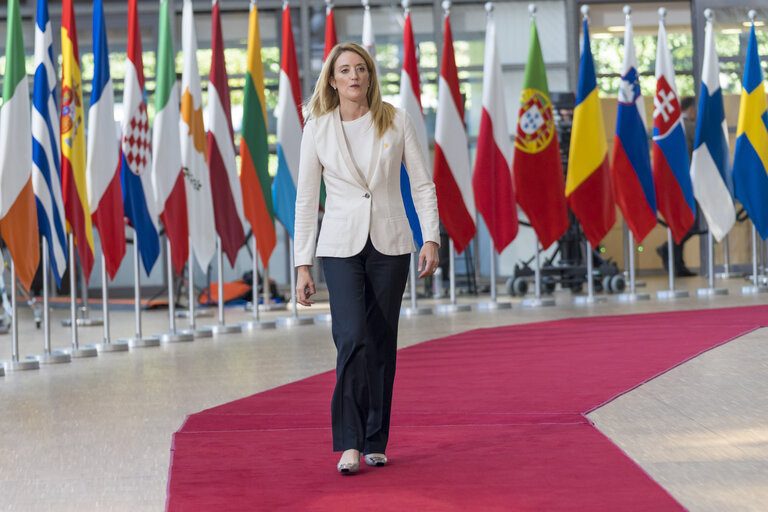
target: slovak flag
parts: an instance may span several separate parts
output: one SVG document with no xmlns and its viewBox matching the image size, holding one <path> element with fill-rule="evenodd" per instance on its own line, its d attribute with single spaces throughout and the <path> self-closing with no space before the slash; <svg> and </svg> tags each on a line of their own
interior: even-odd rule
<svg viewBox="0 0 768 512">
<path fill-rule="evenodd" d="M 668 225 L 676 242 L 680 243 L 695 221 L 695 205 L 690 174 L 690 165 L 682 122 L 680 105 L 675 86 L 675 76 L 663 19 L 659 24 L 656 64 L 656 76 L 657 82 L 653 114 L 654 120 L 652 165 L 658 208 Z"/>
<path fill-rule="evenodd" d="M 619 99 L 612 162 L 610 170 L 616 200 L 630 229 L 636 240 L 642 241 L 657 224 L 656 211 L 656 199 L 646 131 L 644 103 L 640 88 L 631 19 L 627 14 L 624 39 L 624 55 L 621 82 L 619 88 Z"/>
</svg>

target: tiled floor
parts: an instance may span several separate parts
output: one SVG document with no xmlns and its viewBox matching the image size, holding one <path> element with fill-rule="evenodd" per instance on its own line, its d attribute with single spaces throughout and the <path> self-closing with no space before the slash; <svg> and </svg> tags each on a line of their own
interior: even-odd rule
<svg viewBox="0 0 768 512">
<path fill-rule="evenodd" d="M 112 354 L 0 377 L 0 510 L 107 511 L 157 511 L 164 507 L 171 436 L 188 414 L 333 368 L 335 356 L 328 323 L 245 334 L 237 334 Z M 761 330 L 707 353 L 590 414 L 590 418 L 689 510 L 767 510 L 768 505 L 768 333 Z M 613 296 L 604 304 L 575 307 L 569 292 L 557 292 L 557 307 L 524 311 L 516 298 L 500 297 L 515 303 L 513 310 L 402 318 L 399 343 L 403 346 L 481 326 L 494 326 L 571 317 L 760 304 L 768 303 L 768 296 L 742 296 L 738 291 L 744 280 L 729 280 L 730 296 L 707 299 L 696 298 L 695 289 L 705 284 L 702 278 L 679 280 L 678 287 L 692 290 L 692 297 L 671 302 L 652 301 L 620 305 Z M 41 353 L 43 344 L 41 331 L 35 329 L 29 309 L 23 309 L 20 324 L 21 355 Z M 133 312 L 111 312 L 113 338 L 133 336 Z M 69 310 L 53 310 L 53 347 L 64 348 L 70 346 L 70 331 L 59 324 Z M 150 311 L 143 314 L 144 333 L 161 333 L 168 330 L 167 311 Z M 101 327 L 80 328 L 81 344 L 101 341 Z M 251 315 L 240 308 L 227 310 L 227 322 L 249 320 Z M 10 336 L 0 336 L 0 358 L 10 357 Z M 665 278 L 648 278 L 647 292 L 666 287 Z M 327 313 L 327 302 L 320 302 L 307 313 Z M 215 318 L 202 318 L 200 324 L 215 323 Z M 263 317 L 272 318 L 286 313 L 268 313 Z M 464 302 L 477 302 L 476 298 L 459 298 Z"/>
</svg>

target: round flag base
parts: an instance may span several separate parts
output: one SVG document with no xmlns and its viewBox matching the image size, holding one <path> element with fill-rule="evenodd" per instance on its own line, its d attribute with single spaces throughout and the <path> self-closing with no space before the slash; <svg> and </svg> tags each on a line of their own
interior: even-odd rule
<svg viewBox="0 0 768 512">
<path fill-rule="evenodd" d="M 194 341 L 195 337 L 192 333 L 172 332 L 171 333 L 157 334 L 152 336 L 156 338 L 162 343 L 166 343 L 189 342 Z"/>
<path fill-rule="evenodd" d="M 435 307 L 435 311 L 439 314 L 451 314 L 461 312 L 468 312 L 472 309 L 470 304 L 443 304 Z"/>
<path fill-rule="evenodd" d="M 521 306 L 525 308 L 551 307 L 556 305 L 555 299 L 550 297 L 545 297 L 535 298 L 522 299 Z"/>
<path fill-rule="evenodd" d="M 728 290 L 724 288 L 701 288 L 697 290 L 697 297 L 704 297 L 721 296 L 728 295 Z"/>
<path fill-rule="evenodd" d="M 646 293 L 623 293 L 616 296 L 619 303 L 633 303 L 637 302 L 650 300 L 650 294 Z"/>
<path fill-rule="evenodd" d="M 128 343 L 130 348 L 140 348 L 157 347 L 160 345 L 160 341 L 155 338 L 134 338 L 122 339 L 118 341 Z"/>
<path fill-rule="evenodd" d="M 251 321 L 241 322 L 240 325 L 243 331 L 248 332 L 256 331 L 257 330 L 272 329 L 276 328 L 276 321 L 259 321 L 253 320 Z"/>
<path fill-rule="evenodd" d="M 43 354 L 28 356 L 28 358 L 32 358 L 38 361 L 41 365 L 46 364 L 55 364 L 70 363 L 72 358 L 68 353 L 56 350 L 48 354 Z"/>
<path fill-rule="evenodd" d="M 195 339 L 200 338 L 212 338 L 212 332 L 208 329 L 186 329 L 184 330 L 177 331 L 178 333 L 188 335 L 192 335 Z"/>
<path fill-rule="evenodd" d="M 98 350 L 93 345 L 89 345 L 85 347 L 80 347 L 76 349 L 68 349 L 67 352 L 73 359 L 78 358 L 83 358 L 94 357 L 98 356 Z"/>
<path fill-rule="evenodd" d="M 742 286 L 740 290 L 742 295 L 751 295 L 763 293 L 768 293 L 768 287 L 762 286 L 757 286 L 752 285 L 748 286 Z"/>
<path fill-rule="evenodd" d="M 214 336 L 224 334 L 228 334 L 241 333 L 242 329 L 240 325 L 234 324 L 216 324 L 218 325 L 206 326 L 205 328 L 211 331 Z"/>
<path fill-rule="evenodd" d="M 477 309 L 480 311 L 492 311 L 506 309 L 512 309 L 512 303 L 508 302 L 502 302 L 492 301 L 490 302 L 482 302 L 477 304 Z"/>
<path fill-rule="evenodd" d="M 96 344 L 95 346 L 99 353 L 106 352 L 127 352 L 129 349 L 129 344 L 125 342 L 116 342 L 104 343 Z"/>
<path fill-rule="evenodd" d="M 744 273 L 740 272 L 735 272 L 728 271 L 728 272 L 715 273 L 715 278 L 720 279 L 726 279 L 739 278 L 744 277 Z"/>
<path fill-rule="evenodd" d="M 409 307 L 401 308 L 401 313 L 400 311 L 401 316 L 406 317 L 411 317 L 429 315 L 433 314 L 432 308 L 424 306 L 420 307 Z"/>
<path fill-rule="evenodd" d="M 205 308 L 203 309 L 195 309 L 195 318 L 199 318 L 212 317 L 214 316 L 214 310 Z M 178 318 L 189 318 L 189 310 L 186 309 L 176 310 L 175 316 Z"/>
<path fill-rule="evenodd" d="M 37 360 L 33 360 L 25 359 L 27 360 L 13 361 L 3 361 L 3 367 L 6 373 L 21 371 L 34 370 L 39 369 L 40 365 Z"/>
<path fill-rule="evenodd" d="M 656 293 L 657 299 L 662 300 L 673 300 L 681 298 L 685 298 L 689 297 L 688 291 L 682 290 L 661 290 Z"/>
<path fill-rule="evenodd" d="M 81 327 L 102 326 L 103 322 L 102 318 L 92 318 L 77 318 L 77 326 Z M 66 318 L 61 320 L 62 326 L 67 327 L 71 327 L 71 318 Z"/>
<path fill-rule="evenodd" d="M 324 314 L 319 314 L 315 315 L 315 322 L 318 323 L 331 323 L 332 321 L 332 317 L 330 313 L 322 313 Z"/>
<path fill-rule="evenodd" d="M 314 318 L 307 316 L 290 316 L 288 317 L 281 317 L 276 319 L 276 323 L 277 327 L 291 327 L 305 325 L 309 325 L 314 324 Z"/>
<path fill-rule="evenodd" d="M 574 304 L 581 306 L 590 305 L 607 302 L 607 297 L 600 295 L 594 295 L 592 296 L 578 296 L 574 298 Z"/>
<path fill-rule="evenodd" d="M 270 311 L 285 311 L 287 308 L 287 304 L 283 303 L 270 303 L 268 304 L 259 304 L 259 311 L 269 312 Z"/>
</svg>

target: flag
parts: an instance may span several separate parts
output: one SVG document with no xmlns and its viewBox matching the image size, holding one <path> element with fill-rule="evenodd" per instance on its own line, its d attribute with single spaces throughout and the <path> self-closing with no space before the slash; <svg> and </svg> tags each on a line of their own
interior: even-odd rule
<svg viewBox="0 0 768 512">
<path fill-rule="evenodd" d="M 302 98 L 295 47 L 291 22 L 289 5 L 287 1 L 283 3 L 281 64 L 278 103 L 275 114 L 277 118 L 277 146 L 278 168 L 272 186 L 273 203 L 276 215 L 292 239 L 294 232 L 296 192 L 296 181 L 298 176 L 300 147 L 304 122 L 301 110 Z"/>
<path fill-rule="evenodd" d="M 597 87 L 588 29 L 588 20 L 583 21 L 583 44 L 579 74 L 578 88 L 571 135 L 565 193 L 568 204 L 580 223 L 587 239 L 593 247 L 597 246 L 615 222 L 615 210 L 613 194 L 611 188 L 605 131 Z"/>
<path fill-rule="evenodd" d="M 519 205 L 526 215 L 537 236 L 538 240 L 545 249 L 560 238 L 568 228 L 569 221 L 564 192 L 564 175 L 547 80 L 546 73 L 535 20 L 532 20 L 528 61 L 526 65 L 515 142 L 513 165 L 514 187 Z"/>
<path fill-rule="evenodd" d="M 180 275 L 189 256 L 189 235 L 184 177 L 182 170 L 180 139 L 178 135 L 178 129 L 180 117 L 180 100 L 176 80 L 173 47 L 168 0 L 162 0 L 160 7 L 157 61 L 157 78 L 155 92 L 155 114 L 152 142 L 152 179 L 157 211 L 164 226 L 170 245 L 172 264 L 177 274 Z"/>
<path fill-rule="evenodd" d="M 656 64 L 656 92 L 654 100 L 654 120 L 652 165 L 658 208 L 671 231 L 675 242 L 680 243 L 695 221 L 695 206 L 690 171 L 690 165 L 682 122 L 681 110 L 675 85 L 675 76 L 663 21 L 659 22 Z"/>
<path fill-rule="evenodd" d="M 326 0 L 326 23 L 325 28 L 324 51 L 323 62 L 326 60 L 332 48 L 338 44 L 336 26 L 334 16 L 333 5 L 330 0 Z"/>
<path fill-rule="evenodd" d="M 208 91 L 208 115 L 209 129 L 207 135 L 210 177 L 217 232 L 221 240 L 222 249 L 233 267 L 238 252 L 244 242 L 244 220 L 242 194 L 236 164 L 234 145 L 234 135 L 231 118 L 230 94 L 225 63 L 219 4 L 218 0 L 214 0 L 212 12 L 212 58 Z"/>
<path fill-rule="evenodd" d="M 364 7 L 363 25 L 361 41 L 362 45 L 368 52 L 376 65 L 377 77 L 380 76 L 376 60 L 375 37 L 372 26 L 372 19 L 370 11 L 370 0 L 361 0 Z"/>
<path fill-rule="evenodd" d="M 459 82 L 455 60 L 449 13 L 445 14 L 444 25 L 443 57 L 438 86 L 438 103 L 435 133 L 434 177 L 440 218 L 448 234 L 453 241 L 455 250 L 460 254 L 475 235 L 476 231 L 474 199 L 471 184 L 471 172 L 466 131 L 464 120 L 464 103 L 459 88 Z"/>
<path fill-rule="evenodd" d="M 410 11 L 406 10 L 404 31 L 403 66 L 401 73 L 400 94 L 400 105 L 410 117 L 418 137 L 425 161 L 428 161 L 429 151 L 428 152 L 426 124 L 421 105 L 420 84 L 416 54 L 416 47 L 412 27 Z M 405 166 L 401 163 L 401 193 L 409 223 L 417 246 L 423 245 L 423 238 L 417 213 L 414 205 L 410 188 L 410 181 Z"/>
<path fill-rule="evenodd" d="M 184 0 L 182 27 L 182 48 L 183 58 L 181 112 L 179 123 L 181 142 L 181 160 L 184 173 L 186 177 L 185 182 L 190 239 L 195 257 L 202 268 L 206 268 L 214 256 L 216 248 L 216 232 L 210 178 L 207 161 L 206 131 L 204 127 L 201 82 L 197 61 L 197 47 L 192 0 Z M 244 124 L 249 120 L 244 116 Z"/>
<path fill-rule="evenodd" d="M 753 223 L 763 239 L 768 238 L 768 167 L 768 107 L 763 82 L 763 77 L 757 47 L 755 29 L 752 25 L 747 51 L 740 104 L 735 152 L 733 166 L 733 180 L 735 196 L 743 205 Z"/>
<path fill-rule="evenodd" d="M 25 64 L 24 43 L 18 0 L 10 0 L 8 4 L 7 21 L 5 73 L 3 77 L 2 104 L 0 111 L 0 233 L 8 248 L 21 284 L 29 290 L 39 263 L 38 227 L 35 198 L 31 179 L 32 157 L 29 93 Z"/>
<path fill-rule="evenodd" d="M 612 157 L 611 176 L 616 201 L 622 212 L 625 220 L 635 239 L 641 242 L 657 224 L 656 213 L 656 199 L 647 138 L 644 104 L 639 82 L 635 52 L 631 19 L 627 16 L 624 38 L 624 55 L 618 95 L 618 110 Z"/>
<path fill-rule="evenodd" d="M 485 222 L 497 252 L 501 252 L 515 239 L 519 227 L 517 215 L 517 209 L 513 187 L 510 162 L 512 157 L 512 149 L 508 131 L 500 62 L 499 62 L 493 14 L 489 10 L 486 30 L 483 80 L 482 111 L 477 144 L 476 157 L 472 181 L 476 205 Z"/>
<path fill-rule="evenodd" d="M 258 9 L 254 1 L 250 6 L 248 42 L 248 56 L 245 88 L 244 92 L 242 137 L 240 145 L 241 165 L 240 181 L 242 189 L 244 214 L 250 224 L 263 265 L 267 267 L 271 255 L 276 245 L 276 236 L 274 224 L 274 212 L 270 187 L 271 179 L 268 170 L 267 116 L 266 111 L 263 64 L 261 58 L 261 44 L 258 21 Z"/>
<path fill-rule="evenodd" d="M 67 263 L 67 242 L 60 170 L 60 129 L 59 110 L 57 102 L 57 84 L 56 65 L 53 59 L 53 36 L 48 11 L 47 0 L 38 0 L 35 30 L 35 74 L 32 117 L 32 181 L 36 200 L 39 231 L 47 239 L 50 263 L 57 285 L 61 287 L 61 278 Z"/>
<path fill-rule="evenodd" d="M 84 276 L 88 282 L 94 261 L 94 250 L 91 215 L 87 195 L 85 122 L 83 110 L 82 89 L 78 44 L 73 4 L 73 0 L 64 0 L 62 4 L 62 26 L 61 30 L 62 58 L 62 92 L 60 128 L 61 134 L 61 157 L 62 191 L 66 220 L 73 235 Z"/>
<path fill-rule="evenodd" d="M 114 118 L 114 96 L 109 67 L 109 55 L 102 0 L 94 1 L 93 24 L 94 71 L 88 119 L 86 182 L 92 221 L 98 230 L 107 271 L 112 280 L 115 276 L 126 252 L 126 245 L 122 196 L 119 168 L 119 141 Z"/>
<path fill-rule="evenodd" d="M 712 21 L 708 19 L 705 29 L 705 46 L 696 132 L 690 172 L 694 195 L 700 206 L 712 234 L 717 241 L 723 240 L 735 222 L 735 210 L 731 193 L 732 187 L 727 184 L 731 179 L 727 131 L 722 94 L 719 82 L 719 65 L 712 25 Z"/>
<path fill-rule="evenodd" d="M 150 170 L 151 162 L 151 140 L 147 113 L 145 91 L 145 81 L 143 73 L 142 48 L 138 21 L 137 0 L 129 0 L 127 61 L 125 70 L 123 104 L 121 175 L 125 215 L 131 223 L 135 231 L 134 243 L 138 243 L 138 248 L 146 273 L 149 274 L 159 254 L 159 240 L 157 226 L 157 214 L 155 209 Z"/>
</svg>

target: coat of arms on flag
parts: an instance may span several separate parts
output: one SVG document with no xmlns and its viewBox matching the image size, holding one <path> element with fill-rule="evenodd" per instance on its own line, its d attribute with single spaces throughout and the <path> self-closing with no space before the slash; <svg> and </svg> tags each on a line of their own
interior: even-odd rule
<svg viewBox="0 0 768 512">
<path fill-rule="evenodd" d="M 515 146 L 528 153 L 538 153 L 548 146 L 555 134 L 555 128 L 551 104 L 548 98 L 539 91 L 534 89 L 527 89 L 522 92 L 521 110 L 515 142 Z"/>
<path fill-rule="evenodd" d="M 670 86 L 665 77 L 661 76 L 658 81 L 657 90 L 654 100 L 654 110 L 653 115 L 656 120 L 660 115 L 662 119 L 656 122 L 660 135 L 666 134 L 671 129 L 681 116 L 681 112 L 679 102 L 676 94 Z"/>
<path fill-rule="evenodd" d="M 123 150 L 130 169 L 135 175 L 140 176 L 147 172 L 151 164 L 151 136 L 149 128 L 149 123 L 145 104 L 141 103 L 134 113 L 129 122 L 125 126 L 125 132 L 123 138 Z"/>
</svg>

